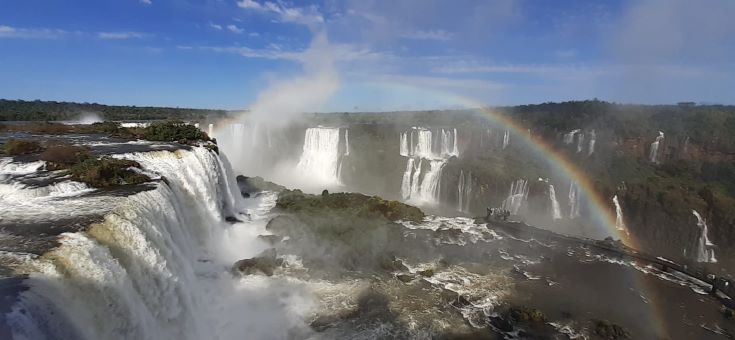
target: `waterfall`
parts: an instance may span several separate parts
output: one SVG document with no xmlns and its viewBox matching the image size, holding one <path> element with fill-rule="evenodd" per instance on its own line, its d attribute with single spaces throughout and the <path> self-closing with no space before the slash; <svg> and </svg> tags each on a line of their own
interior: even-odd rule
<svg viewBox="0 0 735 340">
<path fill-rule="evenodd" d="M 697 240 L 696 259 L 698 262 L 713 263 L 717 262 L 714 251 L 715 250 L 711 248 L 715 246 L 708 238 L 708 227 L 705 221 L 701 216 L 696 210 L 692 210 L 693 215 L 697 218 L 697 225 L 700 229 L 701 232 Z"/>
<path fill-rule="evenodd" d="M 296 168 L 302 175 L 309 176 L 311 180 L 322 185 L 340 185 L 339 170 L 342 156 L 339 151 L 340 135 L 340 128 L 333 128 L 317 127 L 307 129 L 305 135 L 302 154 Z"/>
<path fill-rule="evenodd" d="M 345 149 L 344 156 L 346 156 L 350 155 L 349 138 L 349 130 L 347 129 L 345 129 L 345 140 L 344 138 L 345 145 Z M 341 164 L 340 165 L 341 167 Z"/>
<path fill-rule="evenodd" d="M 554 184 L 549 184 L 549 194 L 551 203 L 552 211 L 552 218 L 555 220 L 561 219 L 562 217 L 561 209 L 556 197 L 555 189 L 553 185 Z"/>
<path fill-rule="evenodd" d="M 622 231 L 623 231 L 627 234 L 630 234 L 629 233 L 624 222 L 624 219 L 622 209 L 618 199 L 618 195 L 614 195 L 612 200 L 614 204 L 616 213 L 616 220 L 615 225 L 617 230 Z"/>
<path fill-rule="evenodd" d="M 577 152 L 577 153 L 581 153 L 583 149 L 585 136 L 583 133 L 579 133 L 578 135 Z"/>
<path fill-rule="evenodd" d="M 580 132 L 580 129 L 576 129 L 564 134 L 563 139 L 564 144 L 569 144 L 573 143 L 575 135 Z"/>
<path fill-rule="evenodd" d="M 654 163 L 658 163 L 658 151 L 660 144 L 660 143 L 664 138 L 664 133 L 660 131 L 659 130 L 659 134 L 656 138 L 655 141 L 651 143 L 650 151 L 649 156 L 650 161 Z"/>
<path fill-rule="evenodd" d="M 401 193 L 403 199 L 418 204 L 433 204 L 438 203 L 441 177 L 443 169 L 449 158 L 459 156 L 457 137 L 457 129 L 448 129 L 442 128 L 433 130 L 419 127 L 414 127 L 409 130 L 400 134 L 400 155 L 407 158 L 407 165 L 402 178 Z"/>
<path fill-rule="evenodd" d="M 501 208 L 510 211 L 510 214 L 517 215 L 527 199 L 529 191 L 528 181 L 524 179 L 519 179 L 511 183 L 511 185 L 508 197 L 502 202 Z"/>
<path fill-rule="evenodd" d="M 228 225 L 222 218 L 245 207 L 235 188 L 227 161 L 199 146 L 190 150 L 143 152 L 118 156 L 138 161 L 145 170 L 166 178 L 150 190 L 123 197 L 115 197 L 115 207 L 99 222 L 91 224 L 85 231 L 60 234 L 57 247 L 41 256 L 25 257 L 21 269 L 32 274 L 23 282 L 29 289 L 22 292 L 4 317 L 15 339 L 238 339 L 245 334 L 252 338 L 288 338 L 301 316 L 293 306 L 304 298 L 298 285 L 276 288 L 267 281 L 255 284 L 233 279 L 228 269 L 235 260 L 255 255 L 266 247 L 255 236 L 264 229 L 267 220 L 252 212 L 255 222 Z M 274 196 L 270 201 L 261 203 L 272 208 Z M 96 202 L 90 197 L 89 204 Z"/>
<path fill-rule="evenodd" d="M 570 181 L 569 195 L 568 193 L 570 212 L 570 219 L 576 218 L 580 216 L 579 209 L 579 201 L 580 197 L 579 196 L 579 189 L 578 185 L 576 181 Z"/>
<path fill-rule="evenodd" d="M 509 145 L 510 141 L 510 134 L 508 130 L 505 130 L 504 132 L 502 144 L 502 149 L 504 149 Z"/>
<path fill-rule="evenodd" d="M 214 124 L 210 123 L 208 126 L 208 136 L 212 138 L 214 138 Z"/>
<path fill-rule="evenodd" d="M 466 213 L 469 213 L 470 211 L 472 192 L 472 176 L 470 171 L 466 174 L 460 169 L 460 175 L 458 181 L 458 211 Z"/>
<path fill-rule="evenodd" d="M 594 153 L 596 140 L 596 133 L 594 129 L 590 131 L 590 138 L 588 148 L 588 156 L 592 155 Z"/>
</svg>

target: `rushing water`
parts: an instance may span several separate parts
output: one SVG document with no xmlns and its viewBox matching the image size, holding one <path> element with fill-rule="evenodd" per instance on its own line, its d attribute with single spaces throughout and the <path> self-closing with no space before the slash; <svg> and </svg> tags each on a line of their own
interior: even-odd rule
<svg viewBox="0 0 735 340">
<path fill-rule="evenodd" d="M 508 210 L 511 214 L 515 215 L 519 214 L 519 213 L 526 202 L 528 198 L 529 190 L 529 182 L 525 179 L 519 179 L 511 183 L 511 184 L 508 196 L 503 202 L 501 208 Z"/>
<path fill-rule="evenodd" d="M 303 147 L 303 152 L 297 165 L 298 171 L 307 176 L 312 180 L 325 185 L 336 185 L 340 184 L 339 171 L 343 154 L 340 153 L 340 128 L 332 128 L 318 127 L 316 128 L 310 128 L 306 130 Z M 347 137 L 345 137 L 345 143 L 347 143 Z"/>
<path fill-rule="evenodd" d="M 659 163 L 658 152 L 660 145 L 660 144 L 664 139 L 664 133 L 660 131 L 659 130 L 659 134 L 656 138 L 655 141 L 651 143 L 649 155 L 649 160 L 654 163 Z"/>
<path fill-rule="evenodd" d="M 558 201 L 557 201 L 555 189 L 553 185 L 554 184 L 549 184 L 549 193 L 552 210 L 552 218 L 555 220 L 561 219 L 562 215 L 560 205 Z"/>
<path fill-rule="evenodd" d="M 704 219 L 696 210 L 692 210 L 692 214 L 696 217 L 697 221 L 697 227 L 701 230 L 696 244 L 696 259 L 698 262 L 713 263 L 717 262 L 714 251 L 713 247 L 716 246 L 709 240 L 708 233 L 708 227 Z"/>
<path fill-rule="evenodd" d="M 437 204 L 439 199 L 439 191 L 442 172 L 450 157 L 459 157 L 458 138 L 457 129 L 430 129 L 416 127 L 400 134 L 400 152 L 401 156 L 407 157 L 407 165 L 402 177 L 401 194 L 404 200 L 417 204 Z"/>
</svg>

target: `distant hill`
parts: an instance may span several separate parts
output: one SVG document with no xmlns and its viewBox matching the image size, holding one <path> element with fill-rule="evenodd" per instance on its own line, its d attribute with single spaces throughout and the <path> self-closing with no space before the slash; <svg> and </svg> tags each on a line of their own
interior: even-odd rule
<svg viewBox="0 0 735 340">
<path fill-rule="evenodd" d="M 0 121 L 43 121 L 74 120 L 85 114 L 95 114 L 106 120 L 148 120 L 171 119 L 190 120 L 210 118 L 219 118 L 227 115 L 231 111 L 219 110 L 161 107 L 115 106 L 92 103 L 79 103 L 69 102 L 8 100 L 0 99 Z"/>
</svg>

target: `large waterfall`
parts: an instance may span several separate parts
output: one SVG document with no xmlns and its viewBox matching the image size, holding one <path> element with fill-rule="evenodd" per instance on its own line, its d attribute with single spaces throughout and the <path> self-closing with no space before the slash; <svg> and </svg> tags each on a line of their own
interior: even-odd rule
<svg viewBox="0 0 735 340">
<path fill-rule="evenodd" d="M 562 217 L 561 209 L 556 197 L 556 193 L 553 184 L 549 184 L 549 194 L 551 203 L 552 211 L 552 218 L 555 220 L 561 219 Z"/>
<path fill-rule="evenodd" d="M 318 127 L 314 128 L 308 128 L 305 135 L 302 153 L 296 169 L 305 176 L 309 176 L 309 180 L 316 182 L 322 185 L 340 185 L 340 168 L 343 154 L 340 151 L 340 128 L 335 128 Z M 345 133 L 345 143 L 348 143 L 347 136 Z"/>
<path fill-rule="evenodd" d="M 627 235 L 629 233 L 624 222 L 624 219 L 621 205 L 620 204 L 617 195 L 614 195 L 612 200 L 614 204 L 616 213 L 616 220 L 615 225 L 617 230 L 626 232 Z"/>
<path fill-rule="evenodd" d="M 471 199 L 472 195 L 472 190 L 473 186 L 472 181 L 472 176 L 471 171 L 465 174 L 463 170 L 460 170 L 460 175 L 458 181 L 458 211 L 466 213 L 470 212 Z"/>
<path fill-rule="evenodd" d="M 233 278 L 228 269 L 235 260 L 253 256 L 266 247 L 255 236 L 263 231 L 265 222 L 236 192 L 227 161 L 202 147 L 195 147 L 190 150 L 142 152 L 118 156 L 139 162 L 145 170 L 165 178 L 152 189 L 129 196 L 115 198 L 116 206 L 101 222 L 92 224 L 85 231 L 61 234 L 57 247 L 41 256 L 21 256 L 17 271 L 30 273 L 24 284 L 30 288 L 21 293 L 5 319 L 15 339 L 206 339 L 285 338 L 292 336 L 302 316 L 297 314 L 302 289 L 292 283 L 279 287 L 261 277 L 244 280 Z M 229 224 L 224 219 L 229 216 L 246 219 L 249 212 L 252 222 Z M 274 205 L 273 198 L 266 199 L 259 204 Z"/>
<path fill-rule="evenodd" d="M 661 141 L 663 141 L 664 137 L 664 133 L 660 131 L 659 130 L 659 134 L 656 138 L 655 141 L 651 143 L 649 156 L 649 160 L 654 163 L 658 163 L 659 162 L 658 157 L 658 151 Z"/>
<path fill-rule="evenodd" d="M 401 192 L 403 199 L 418 204 L 437 204 L 439 197 L 440 183 L 443 169 L 450 157 L 459 156 L 458 139 L 457 129 L 447 129 L 443 128 L 431 130 L 426 128 L 415 127 L 400 134 L 400 155 L 408 158 L 406 168 L 402 178 Z"/>
<path fill-rule="evenodd" d="M 568 197 L 569 203 L 570 212 L 569 216 L 571 220 L 580 216 L 580 206 L 579 187 L 576 181 L 571 181 L 570 184 Z"/>
<path fill-rule="evenodd" d="M 529 182 L 525 179 L 519 179 L 511 183 L 508 197 L 502 202 L 501 208 L 510 211 L 511 214 L 516 215 L 519 213 L 524 204 L 527 200 L 529 192 Z"/>
<path fill-rule="evenodd" d="M 701 216 L 696 210 L 692 210 L 693 215 L 697 218 L 697 225 L 700 230 L 700 234 L 697 240 L 696 247 L 696 259 L 698 262 L 713 263 L 717 262 L 714 251 L 713 247 L 716 246 L 709 240 L 708 233 L 708 227 L 705 220 Z"/>
</svg>

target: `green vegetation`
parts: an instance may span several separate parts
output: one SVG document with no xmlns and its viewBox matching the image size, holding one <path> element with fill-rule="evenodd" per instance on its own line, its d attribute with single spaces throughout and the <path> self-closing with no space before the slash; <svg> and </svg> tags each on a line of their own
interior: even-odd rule
<svg viewBox="0 0 735 340">
<path fill-rule="evenodd" d="M 142 139 L 153 141 L 165 141 L 169 142 L 182 141 L 209 141 L 210 139 L 206 134 L 194 126 L 178 121 L 172 121 L 168 122 L 153 123 L 143 130 Z"/>
<path fill-rule="evenodd" d="M 223 110 L 215 110 L 180 108 L 122 106 L 111 106 L 93 103 L 78 103 L 47 101 L 0 100 L 0 121 L 39 121 L 72 120 L 86 113 L 93 112 L 98 114 L 107 120 L 161 120 L 174 119 L 183 120 L 211 118 L 219 118 L 227 116 L 228 112 Z"/>
<path fill-rule="evenodd" d="M 133 169 L 140 168 L 140 164 L 134 161 L 107 157 L 99 158 L 88 158 L 71 166 L 69 172 L 74 180 L 86 183 L 91 186 L 98 188 L 129 184 L 140 184 L 152 180 L 147 176 Z"/>
<path fill-rule="evenodd" d="M 329 193 L 325 191 L 320 196 L 305 194 L 299 190 L 283 190 L 279 196 L 276 205 L 277 208 L 291 212 L 316 213 L 326 211 L 344 213 L 355 217 L 368 218 L 372 219 L 377 218 L 393 222 L 400 220 L 418 222 L 422 221 L 425 215 L 420 209 L 397 201 L 393 201 L 385 200 L 377 196 L 372 197 L 357 193 Z"/>
<path fill-rule="evenodd" d="M 8 139 L 3 146 L 3 151 L 6 155 L 13 156 L 35 153 L 39 152 L 43 150 L 41 146 L 38 142 L 34 141 L 13 139 Z"/>
</svg>

